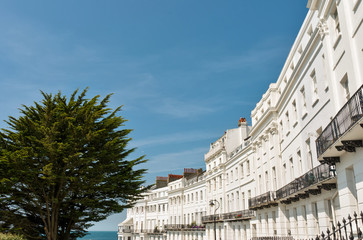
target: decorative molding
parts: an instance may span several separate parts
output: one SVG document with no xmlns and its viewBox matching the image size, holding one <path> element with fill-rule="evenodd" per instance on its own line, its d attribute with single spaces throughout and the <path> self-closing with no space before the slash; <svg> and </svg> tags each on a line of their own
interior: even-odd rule
<svg viewBox="0 0 363 240">
<path fill-rule="evenodd" d="M 317 25 L 318 30 L 321 37 L 322 40 L 326 35 L 330 34 L 329 33 L 328 26 L 326 20 L 324 18 L 320 18 L 319 23 Z"/>
<path fill-rule="evenodd" d="M 276 126 L 272 127 L 269 129 L 270 134 L 273 135 L 277 134 L 278 132 L 278 130 Z"/>
<path fill-rule="evenodd" d="M 251 149 L 252 149 L 253 152 L 256 152 L 256 145 L 253 145 Z"/>
</svg>

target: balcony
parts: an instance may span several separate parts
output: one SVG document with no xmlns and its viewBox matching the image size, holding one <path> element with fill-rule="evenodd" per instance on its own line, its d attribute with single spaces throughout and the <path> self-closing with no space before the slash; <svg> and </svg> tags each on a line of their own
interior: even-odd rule
<svg viewBox="0 0 363 240">
<path fill-rule="evenodd" d="M 288 184 L 276 191 L 276 200 L 278 200 L 282 203 L 288 204 L 292 201 L 297 201 L 301 198 L 302 199 L 309 197 L 309 194 L 316 195 L 321 193 L 321 189 L 330 190 L 336 187 L 335 172 L 328 164 L 321 164 L 306 173 L 298 178 L 297 178 Z"/>
<path fill-rule="evenodd" d="M 333 159 L 329 158 L 329 157 L 342 155 L 338 153 L 343 150 L 350 152 L 354 152 L 356 147 L 362 147 L 362 133 L 363 121 L 363 85 L 358 90 L 347 102 L 332 120 L 319 136 L 316 141 L 316 146 L 317 150 L 318 160 L 322 162 L 328 162 Z M 330 147 L 332 151 L 326 152 Z M 346 135 L 350 132 L 351 132 L 347 137 Z M 337 161 L 336 157 L 334 161 Z M 358 122 L 360 125 L 359 127 Z"/>
<path fill-rule="evenodd" d="M 233 150 L 229 155 L 229 158 L 231 158 L 237 154 L 243 149 L 249 145 L 251 143 L 249 142 L 251 141 L 247 140 Z"/>
<path fill-rule="evenodd" d="M 255 211 L 251 210 L 241 210 L 243 211 L 239 211 L 228 213 L 222 214 L 222 219 L 225 221 L 238 221 L 252 219 L 250 218 L 255 217 Z"/>
<path fill-rule="evenodd" d="M 205 161 L 209 161 L 209 159 L 213 158 L 215 155 L 220 154 L 224 149 L 225 151 L 225 142 L 226 134 L 225 134 L 216 141 L 217 142 L 211 143 L 210 147 L 209 152 L 205 154 Z"/>
<path fill-rule="evenodd" d="M 214 221 L 218 222 L 225 221 L 237 221 L 248 220 L 255 216 L 255 211 L 251 210 L 241 210 L 243 211 L 239 211 L 221 214 L 211 215 L 206 216 L 202 217 L 202 220 L 203 224 L 209 223 L 213 223 Z"/>
<path fill-rule="evenodd" d="M 138 229 L 133 232 L 137 233 L 141 233 L 153 235 L 161 235 L 167 232 L 164 229 L 160 230 L 155 228 L 156 229 Z"/>
<path fill-rule="evenodd" d="M 205 226 L 203 225 L 199 225 L 181 224 L 168 224 L 166 225 L 165 226 L 165 230 L 168 231 L 205 231 Z"/>
<path fill-rule="evenodd" d="M 270 191 L 268 192 L 263 194 L 255 197 L 248 200 L 249 204 L 249 209 L 253 210 L 265 208 L 264 207 L 276 206 L 277 204 L 275 201 L 275 192 Z"/>
<path fill-rule="evenodd" d="M 184 228 L 184 224 L 168 224 L 164 225 L 164 227 L 167 231 L 172 230 L 179 230 Z"/>
<path fill-rule="evenodd" d="M 218 221 L 216 222 L 222 221 L 222 216 L 219 214 L 216 214 L 214 215 L 203 216 L 202 218 L 202 222 L 203 224 L 208 223 L 212 223 L 210 222 Z"/>
</svg>

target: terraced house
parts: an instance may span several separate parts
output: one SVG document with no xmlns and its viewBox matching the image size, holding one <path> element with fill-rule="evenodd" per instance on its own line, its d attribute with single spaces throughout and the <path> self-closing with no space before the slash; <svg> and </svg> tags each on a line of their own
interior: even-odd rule
<svg viewBox="0 0 363 240">
<path fill-rule="evenodd" d="M 270 86 L 251 113 L 252 125 L 248 126 L 244 118 L 239 119 L 237 128 L 229 130 L 210 146 L 209 152 L 205 154 L 206 171 L 186 170 L 183 175 L 165 179 L 163 187 L 157 187 L 150 191 L 150 196 L 163 190 L 165 199 L 154 199 L 152 205 L 165 205 L 165 212 L 156 211 L 150 220 L 147 213 L 141 217 L 136 215 L 148 204 L 143 201 L 136 202 L 133 208 L 129 209 L 127 218 L 119 227 L 119 240 L 144 239 L 196 240 L 215 239 L 264 239 L 268 237 L 303 239 L 314 238 L 330 228 L 331 238 L 337 237 L 352 238 L 361 236 L 360 213 L 363 209 L 363 25 L 363 5 L 361 0 L 308 0 L 307 5 L 309 11 L 288 56 L 283 68 L 277 80 L 272 80 Z M 158 231 L 142 234 L 147 225 L 150 230 L 156 225 Z"/>
</svg>

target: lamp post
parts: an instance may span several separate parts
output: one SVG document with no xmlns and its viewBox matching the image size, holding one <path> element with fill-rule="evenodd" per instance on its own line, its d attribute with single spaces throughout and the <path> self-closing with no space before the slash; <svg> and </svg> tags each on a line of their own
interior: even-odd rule
<svg viewBox="0 0 363 240">
<path fill-rule="evenodd" d="M 219 208 L 220 207 L 220 203 L 217 200 L 213 199 L 215 200 L 210 200 L 209 204 L 211 208 L 212 207 L 216 205 L 217 202 L 217 207 L 215 209 L 213 218 L 214 222 L 214 240 L 217 240 L 216 235 L 216 212 Z"/>
</svg>

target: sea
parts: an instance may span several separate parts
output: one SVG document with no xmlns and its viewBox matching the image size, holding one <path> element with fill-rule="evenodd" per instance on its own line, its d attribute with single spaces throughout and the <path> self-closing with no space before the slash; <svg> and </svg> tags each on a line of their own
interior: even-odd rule
<svg viewBox="0 0 363 240">
<path fill-rule="evenodd" d="M 117 231 L 89 231 L 87 235 L 82 238 L 78 238 L 77 240 L 117 240 Z"/>
</svg>

